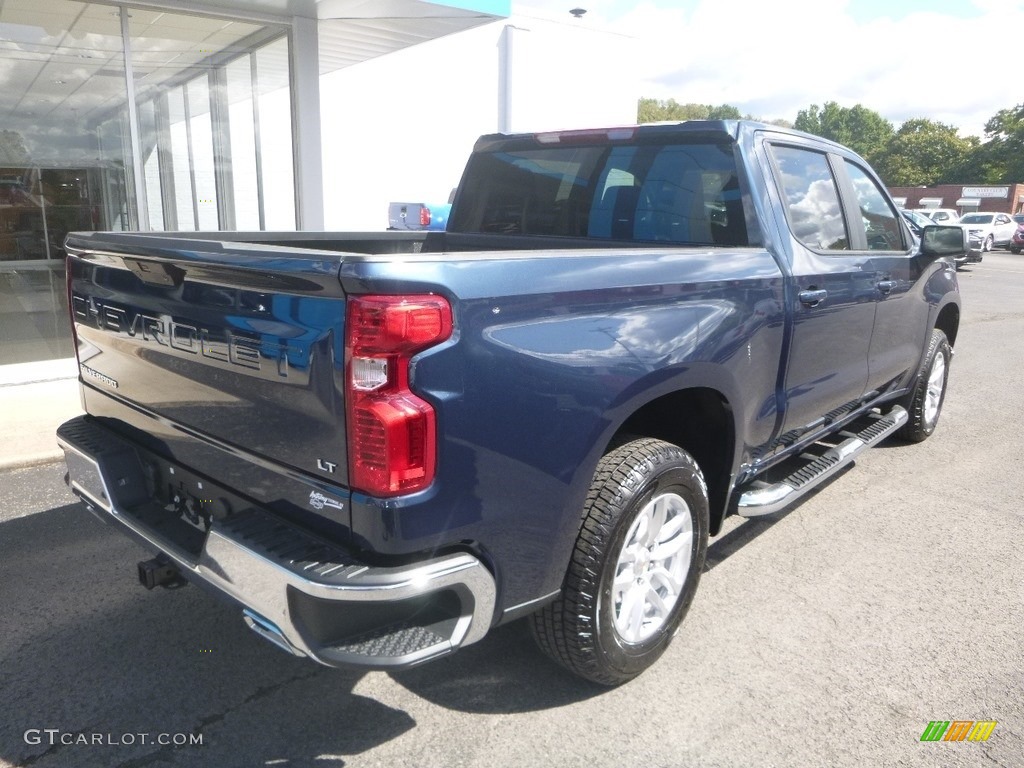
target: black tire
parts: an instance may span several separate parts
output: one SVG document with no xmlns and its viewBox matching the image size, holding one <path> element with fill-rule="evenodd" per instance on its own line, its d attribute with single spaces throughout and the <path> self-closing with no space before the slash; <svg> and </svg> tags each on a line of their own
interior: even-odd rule
<svg viewBox="0 0 1024 768">
<path fill-rule="evenodd" d="M 548 655 L 579 677 L 604 685 L 619 685 L 637 676 L 656 661 L 667 648 L 694 597 L 706 556 L 709 514 L 707 487 L 700 469 L 687 451 L 661 440 L 642 437 L 613 449 L 600 460 L 584 508 L 584 518 L 559 598 L 533 615 L 531 623 L 536 643 Z M 667 566 L 653 556 L 657 552 L 674 551 Z M 652 531 L 667 538 L 642 542 Z M 616 621 L 632 625 L 620 631 Z M 637 611 L 637 595 L 644 595 Z M 673 570 L 678 589 L 669 577 Z M 673 525 L 681 529 L 677 535 L 671 531 Z"/>
<path fill-rule="evenodd" d="M 931 436 L 937 426 L 946 392 L 950 364 L 952 357 L 952 350 L 944 332 L 938 329 L 933 329 L 928 346 L 911 390 L 901 403 L 909 415 L 908 422 L 897 432 L 897 436 L 909 442 L 920 442 Z M 937 366 L 941 366 L 941 370 L 937 370 Z"/>
<path fill-rule="evenodd" d="M 993 250 L 994 239 L 992 235 L 985 238 L 983 245 L 983 252 L 989 252 Z"/>
<path fill-rule="evenodd" d="M 1018 255 L 1021 253 L 1021 248 L 1012 246 L 1009 249 L 1013 254 Z"/>
</svg>

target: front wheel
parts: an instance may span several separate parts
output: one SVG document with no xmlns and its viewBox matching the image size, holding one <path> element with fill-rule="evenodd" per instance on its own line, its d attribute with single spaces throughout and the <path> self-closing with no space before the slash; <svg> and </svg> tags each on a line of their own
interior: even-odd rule
<svg viewBox="0 0 1024 768">
<path fill-rule="evenodd" d="M 709 510 L 707 489 L 700 469 L 690 455 L 676 445 L 646 437 L 626 443 L 605 455 L 599 463 L 584 508 L 584 518 L 559 598 L 532 616 L 533 632 L 541 649 L 576 675 L 604 685 L 618 685 L 637 676 L 662 656 L 693 599 L 706 556 Z"/>
<path fill-rule="evenodd" d="M 994 239 L 992 235 L 990 235 L 984 239 L 983 250 L 986 252 L 990 252 L 993 248 L 994 243 Z"/>
<path fill-rule="evenodd" d="M 947 388 L 949 366 L 952 356 L 952 350 L 944 332 L 938 329 L 933 329 L 927 350 L 916 377 L 912 389 L 901 403 L 909 413 L 908 422 L 897 432 L 898 436 L 910 442 L 920 442 L 928 438 L 934 431 L 937 425 Z"/>
</svg>

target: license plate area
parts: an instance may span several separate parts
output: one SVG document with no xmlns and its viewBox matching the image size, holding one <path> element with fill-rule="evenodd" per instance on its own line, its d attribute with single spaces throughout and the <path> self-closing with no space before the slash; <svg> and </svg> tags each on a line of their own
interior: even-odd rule
<svg viewBox="0 0 1024 768">
<path fill-rule="evenodd" d="M 226 520 L 252 504 L 194 472 L 126 441 L 111 431 L 100 427 L 87 417 L 77 417 L 58 428 L 58 441 L 64 450 L 71 487 L 93 509 L 99 509 L 121 520 L 152 544 L 193 564 L 198 562 L 213 522 Z"/>
<path fill-rule="evenodd" d="M 140 464 L 148 494 L 146 500 L 129 508 L 127 512 L 152 531 L 195 559 L 201 554 L 211 527 L 214 521 L 227 519 L 233 512 L 243 506 L 243 502 L 217 485 L 187 469 L 154 456 L 142 456 Z"/>
</svg>

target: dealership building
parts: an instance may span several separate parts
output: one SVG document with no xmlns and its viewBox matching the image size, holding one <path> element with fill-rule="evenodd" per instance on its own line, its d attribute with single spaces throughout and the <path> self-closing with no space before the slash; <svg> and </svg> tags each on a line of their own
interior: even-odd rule
<svg viewBox="0 0 1024 768">
<path fill-rule="evenodd" d="M 969 185 L 946 184 L 930 187 L 888 187 L 897 205 L 909 209 L 934 208 L 945 208 L 957 210 L 961 215 L 976 212 L 988 212 L 1012 214 L 1024 213 L 1024 184 L 996 185 Z"/>
<path fill-rule="evenodd" d="M 548 16 L 498 0 L 237 0 L 106 3 L 71 0 L 0 0 L 0 381 L 35 380 L 50 360 L 74 372 L 63 270 L 65 233 L 78 230 L 181 231 L 212 230 L 374 230 L 386 228 L 388 200 L 443 202 L 454 186 L 475 138 L 481 134 L 634 122 L 638 92 L 614 69 L 633 41 L 615 32 L 588 26 L 579 13 Z"/>
</svg>

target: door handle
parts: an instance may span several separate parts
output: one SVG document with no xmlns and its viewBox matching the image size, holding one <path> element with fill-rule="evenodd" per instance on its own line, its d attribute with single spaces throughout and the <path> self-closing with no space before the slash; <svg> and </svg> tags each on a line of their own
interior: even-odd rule
<svg viewBox="0 0 1024 768">
<path fill-rule="evenodd" d="M 897 282 L 893 280 L 884 280 L 877 283 L 877 288 L 882 294 L 887 295 L 893 291 L 897 287 Z"/>
<path fill-rule="evenodd" d="M 823 289 L 802 290 L 798 295 L 800 302 L 806 306 L 811 307 L 816 307 L 827 298 L 827 290 Z"/>
</svg>

